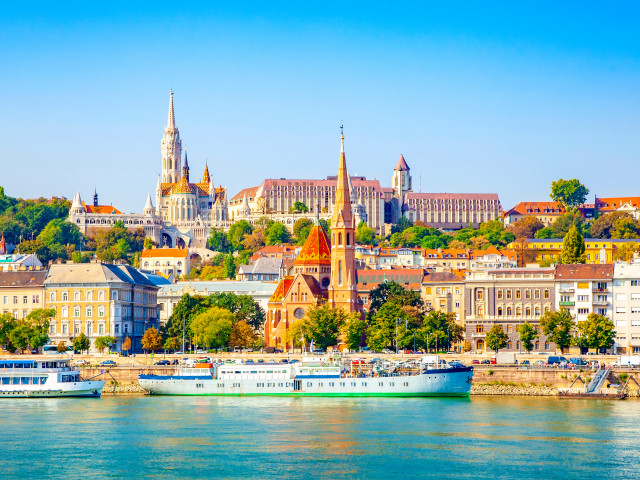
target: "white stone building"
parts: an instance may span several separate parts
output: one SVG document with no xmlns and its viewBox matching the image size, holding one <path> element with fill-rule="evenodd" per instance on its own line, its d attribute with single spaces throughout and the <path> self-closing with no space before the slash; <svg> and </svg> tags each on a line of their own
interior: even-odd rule
<svg viewBox="0 0 640 480">
<path fill-rule="evenodd" d="M 595 313 L 603 315 L 611 319 L 613 293 L 612 295 L 613 264 L 572 264 L 562 265 L 555 266 L 556 309 L 564 309 L 569 311 L 577 322 L 585 321 L 590 313 Z"/>
<path fill-rule="evenodd" d="M 190 262 L 188 249 L 163 247 L 165 248 L 158 248 L 143 250 L 141 254 L 140 265 L 142 269 L 159 273 L 167 278 L 173 275 L 176 279 L 184 276 L 188 276 L 190 272 Z"/>
<path fill-rule="evenodd" d="M 616 332 L 616 340 L 613 351 L 617 353 L 640 354 L 640 262 L 637 258 L 633 263 L 614 263 L 613 287 L 612 291 L 613 301 L 612 317 Z"/>
</svg>

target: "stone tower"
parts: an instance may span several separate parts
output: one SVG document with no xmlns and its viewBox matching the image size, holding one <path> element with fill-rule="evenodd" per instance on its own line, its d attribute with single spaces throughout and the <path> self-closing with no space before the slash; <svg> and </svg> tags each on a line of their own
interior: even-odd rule
<svg viewBox="0 0 640 480">
<path fill-rule="evenodd" d="M 344 137 L 341 130 L 341 150 L 334 205 L 331 220 L 331 278 L 329 288 L 329 304 L 334 308 L 341 308 L 348 313 L 360 310 L 357 297 L 357 274 L 355 260 L 355 229 L 354 218 L 351 207 L 351 194 L 344 149 Z"/>
<path fill-rule="evenodd" d="M 170 92 L 170 100 L 167 126 L 164 130 L 164 134 L 161 143 L 162 165 L 162 183 L 177 183 L 181 178 L 181 174 L 180 170 L 182 147 L 179 131 L 175 123 L 173 96 L 172 89 Z"/>
<path fill-rule="evenodd" d="M 405 194 L 412 191 L 412 180 L 409 167 L 402 154 L 401 155 L 394 169 L 392 180 L 392 187 L 394 191 L 392 221 L 396 223 L 402 215 L 402 208 L 404 204 L 404 198 Z"/>
</svg>

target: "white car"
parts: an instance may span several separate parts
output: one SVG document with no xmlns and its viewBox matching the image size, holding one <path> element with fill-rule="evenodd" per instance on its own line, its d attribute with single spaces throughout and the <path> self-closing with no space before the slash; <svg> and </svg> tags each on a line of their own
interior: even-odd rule
<svg viewBox="0 0 640 480">
<path fill-rule="evenodd" d="M 86 360 L 82 359 L 79 359 L 72 362 L 72 366 L 84 366 L 89 364 L 90 363 Z"/>
</svg>

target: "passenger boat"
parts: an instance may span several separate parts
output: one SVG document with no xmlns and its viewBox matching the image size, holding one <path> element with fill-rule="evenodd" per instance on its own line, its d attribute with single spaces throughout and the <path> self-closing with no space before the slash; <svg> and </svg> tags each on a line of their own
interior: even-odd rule
<svg viewBox="0 0 640 480">
<path fill-rule="evenodd" d="M 71 369 L 68 360 L 0 360 L 0 397 L 38 397 L 100 397 L 104 384 L 104 380 L 81 380 L 79 371 Z"/>
<path fill-rule="evenodd" d="M 440 361 L 437 356 L 428 356 L 410 364 L 375 364 L 365 365 L 344 360 L 303 358 L 302 362 L 288 363 L 210 363 L 205 369 L 200 366 L 180 366 L 173 375 L 139 375 L 139 385 L 152 395 L 275 395 L 306 396 L 392 396 L 403 397 L 426 396 L 469 396 L 474 368 L 463 366 L 449 366 Z"/>
</svg>

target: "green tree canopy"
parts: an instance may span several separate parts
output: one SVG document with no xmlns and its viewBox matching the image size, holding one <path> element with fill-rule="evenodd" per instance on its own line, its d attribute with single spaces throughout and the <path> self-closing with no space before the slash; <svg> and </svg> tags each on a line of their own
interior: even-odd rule
<svg viewBox="0 0 640 480">
<path fill-rule="evenodd" d="M 236 264 L 234 259 L 233 254 L 228 254 L 224 257 L 223 268 L 225 278 L 230 279 L 234 279 L 236 274 Z"/>
<path fill-rule="evenodd" d="M 102 336 L 95 338 L 94 345 L 98 351 L 102 354 L 104 350 L 109 348 L 116 343 L 115 337 L 107 335 L 108 336 Z"/>
<path fill-rule="evenodd" d="M 557 310 L 553 312 L 547 312 L 540 318 L 540 322 L 544 335 L 558 347 L 562 350 L 570 346 L 573 338 L 572 333 L 575 327 L 575 323 L 569 311 L 565 310 Z"/>
<path fill-rule="evenodd" d="M 229 310 L 217 307 L 212 307 L 196 315 L 191 323 L 190 330 L 193 338 L 196 344 L 212 349 L 217 349 L 225 347 L 229 342 L 233 328 L 234 316 Z"/>
<path fill-rule="evenodd" d="M 369 295 L 369 314 L 370 319 L 382 305 L 389 301 L 396 303 L 399 306 L 411 306 L 420 308 L 424 307 L 419 292 L 408 290 L 401 285 L 393 281 L 385 281 L 372 289 Z"/>
<path fill-rule="evenodd" d="M 499 349 L 504 348 L 507 344 L 508 339 L 508 335 L 504 332 L 502 326 L 498 324 L 494 324 L 486 335 L 485 340 L 487 347 L 497 353 Z"/>
<path fill-rule="evenodd" d="M 520 341 L 522 346 L 527 352 L 531 352 L 533 348 L 533 342 L 538 336 L 537 331 L 533 325 L 528 322 L 524 322 L 523 324 L 519 325 L 517 329 L 520 337 Z"/>
<path fill-rule="evenodd" d="M 88 337 L 83 333 L 79 333 L 81 334 L 73 339 L 73 348 L 75 352 L 79 352 L 88 351 L 90 347 L 90 341 Z"/>
<path fill-rule="evenodd" d="M 375 230 L 367 225 L 364 221 L 361 221 L 356 230 L 356 243 L 364 245 L 371 245 L 375 244 Z"/>
<path fill-rule="evenodd" d="M 61 219 L 53 219 L 47 223 L 47 224 L 38 236 L 37 240 L 49 247 L 53 245 L 79 245 L 82 239 L 82 236 L 77 226 Z"/>
<path fill-rule="evenodd" d="M 289 212 L 307 213 L 309 210 L 307 206 L 303 202 L 297 201 L 295 201 Z"/>
<path fill-rule="evenodd" d="M 577 179 L 563 180 L 565 179 L 559 179 L 551 183 L 551 192 L 550 196 L 554 201 L 559 202 L 567 208 L 577 207 L 585 203 L 589 190 Z"/>
<path fill-rule="evenodd" d="M 346 346 L 351 350 L 357 350 L 362 345 L 367 327 L 367 324 L 365 320 L 359 312 L 353 312 L 346 320 L 342 326 L 341 335 L 344 337 Z"/>
<path fill-rule="evenodd" d="M 578 322 L 577 327 L 577 332 L 574 338 L 575 344 L 583 348 L 587 349 L 591 348 L 595 349 L 597 353 L 612 347 L 615 341 L 616 333 L 613 322 L 606 316 L 594 313 L 590 313 L 585 321 Z"/>
<path fill-rule="evenodd" d="M 210 230 L 210 235 L 208 239 L 208 245 L 211 250 L 224 253 L 230 253 L 233 249 L 231 241 L 226 233 L 221 229 L 214 229 L 216 228 Z"/>
<path fill-rule="evenodd" d="M 253 327 L 243 320 L 238 320 L 233 326 L 230 338 L 230 346 L 244 348 L 253 348 L 258 338 L 257 334 Z"/>
<path fill-rule="evenodd" d="M 578 230 L 576 225 L 573 225 L 563 239 L 563 244 L 561 254 L 561 262 L 565 264 L 571 264 L 586 263 L 585 244 L 582 236 Z"/>
<path fill-rule="evenodd" d="M 347 315 L 342 308 L 335 309 L 325 304 L 320 306 L 307 309 L 304 321 L 304 326 L 305 336 L 312 340 L 316 347 L 324 349 L 328 347 L 337 345 L 338 335 L 347 318 Z"/>
<path fill-rule="evenodd" d="M 241 242 L 246 234 L 250 234 L 253 232 L 253 228 L 249 222 L 245 220 L 239 220 L 230 226 L 229 230 L 227 234 L 229 240 L 231 244 L 231 248 L 234 250 L 240 250 L 244 247 Z"/>
<path fill-rule="evenodd" d="M 279 222 L 273 222 L 267 229 L 265 232 L 265 241 L 266 245 L 276 245 L 290 242 L 290 234 L 288 230 L 285 225 Z"/>
<path fill-rule="evenodd" d="M 300 218 L 294 223 L 293 230 L 293 235 L 297 238 L 298 244 L 302 245 L 306 239 L 313 225 L 313 221 L 307 218 Z"/>
</svg>

